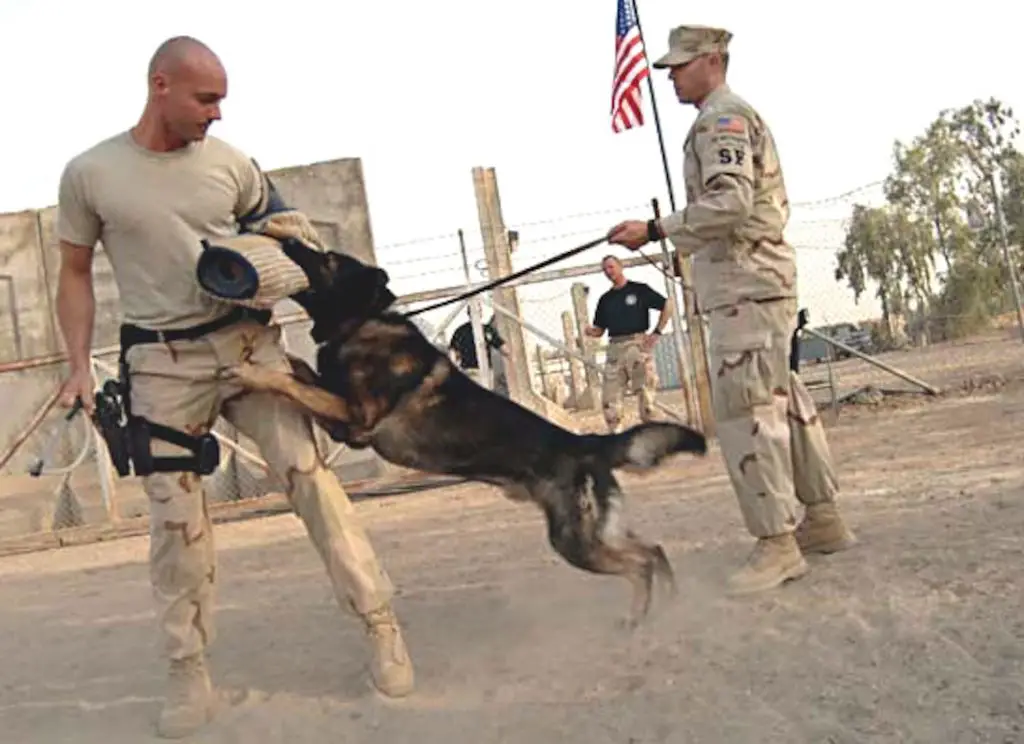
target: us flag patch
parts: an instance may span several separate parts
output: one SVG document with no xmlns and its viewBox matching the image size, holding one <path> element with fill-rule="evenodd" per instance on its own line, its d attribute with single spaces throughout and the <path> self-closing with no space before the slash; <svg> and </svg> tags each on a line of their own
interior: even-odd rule
<svg viewBox="0 0 1024 744">
<path fill-rule="evenodd" d="M 744 134 L 746 130 L 745 123 L 741 118 L 735 117 L 723 116 L 716 119 L 715 132 L 724 132 L 738 134 Z"/>
</svg>

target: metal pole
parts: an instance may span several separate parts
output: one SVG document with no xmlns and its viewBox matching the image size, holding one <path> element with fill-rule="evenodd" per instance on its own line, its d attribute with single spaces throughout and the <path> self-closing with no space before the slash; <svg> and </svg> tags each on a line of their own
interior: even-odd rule
<svg viewBox="0 0 1024 744">
<path fill-rule="evenodd" d="M 670 208 L 672 212 L 676 212 L 676 204 L 663 136 L 651 74 L 649 59 L 647 55 L 647 48 L 640 21 L 636 0 L 631 0 L 637 24 L 637 29 L 644 52 L 644 61 L 649 73 L 646 77 L 660 150 L 664 174 L 668 192 Z"/>
<path fill-rule="evenodd" d="M 455 303 L 452 310 L 439 325 L 435 330 L 434 334 L 433 341 L 441 344 L 447 346 L 445 336 L 448 326 L 454 321 L 455 317 L 461 313 L 468 303 L 468 300 Z"/>
<path fill-rule="evenodd" d="M 1016 268 L 1010 254 L 1008 232 L 1003 211 L 998 181 L 994 173 L 990 173 L 989 178 L 993 195 L 993 199 L 1002 250 L 1009 274 L 1011 289 L 1011 293 L 1015 308 L 1022 342 L 1024 342 L 1024 309 L 1022 305 L 1017 273 Z"/>
<path fill-rule="evenodd" d="M 904 380 L 918 386 L 932 395 L 938 395 L 940 390 L 916 378 L 852 347 L 808 327 L 804 327 L 803 331 L 847 352 Z"/>
<path fill-rule="evenodd" d="M 4 467 L 24 443 L 39 426 L 59 399 L 62 387 L 58 384 L 50 395 L 39 408 L 24 430 L 17 435 L 4 453 L 0 457 L 0 471 Z"/>
<path fill-rule="evenodd" d="M 690 422 L 699 428 L 702 423 L 695 397 L 694 382 L 692 378 L 685 341 L 682 329 L 682 323 L 685 313 L 685 298 L 681 287 L 678 296 L 676 290 L 677 282 L 671 278 L 672 263 L 666 240 L 662 238 L 660 245 L 665 267 L 664 275 L 666 290 L 674 305 L 674 310 L 672 322 L 674 339 L 677 351 L 676 355 L 679 366 L 679 377 Z M 657 198 L 652 198 L 652 208 L 656 219 L 660 218 L 660 212 Z"/>
</svg>

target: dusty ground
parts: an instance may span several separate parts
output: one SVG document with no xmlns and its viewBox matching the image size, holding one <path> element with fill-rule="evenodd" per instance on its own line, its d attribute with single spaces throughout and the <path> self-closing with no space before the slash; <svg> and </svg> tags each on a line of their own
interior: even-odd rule
<svg viewBox="0 0 1024 744">
<path fill-rule="evenodd" d="M 765 596 L 736 600 L 722 596 L 721 583 L 750 546 L 716 452 L 702 462 L 682 461 L 643 481 L 628 478 L 631 518 L 640 530 L 663 540 L 679 574 L 680 596 L 631 637 L 614 626 L 629 602 L 625 584 L 580 573 L 560 562 L 546 545 L 539 515 L 481 487 L 469 486 L 362 502 L 357 506 L 401 591 L 397 602 L 417 665 L 419 692 L 404 702 L 383 702 L 364 682 L 365 646 L 355 622 L 338 614 L 321 567 L 296 518 L 286 515 L 218 526 L 221 567 L 220 635 L 212 661 L 217 681 L 234 692 L 235 702 L 195 742 L 323 742 L 508 743 L 797 742 L 1024 742 L 1024 503 L 1024 471 L 1019 434 L 1024 413 L 1023 346 L 1004 337 L 973 345 L 891 355 L 893 362 L 952 391 L 939 401 L 907 396 L 876 406 L 847 407 L 828 432 L 841 473 L 845 510 L 863 542 L 850 552 L 814 560 L 808 577 Z M 0 742 L 150 742 L 160 687 L 143 537 L 0 559 Z M 842 390 L 871 381 L 904 388 L 852 361 L 838 365 Z"/>
</svg>

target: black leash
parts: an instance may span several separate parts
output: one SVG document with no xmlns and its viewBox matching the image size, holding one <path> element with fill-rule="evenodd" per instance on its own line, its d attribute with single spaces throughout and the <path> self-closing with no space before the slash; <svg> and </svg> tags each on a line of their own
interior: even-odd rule
<svg viewBox="0 0 1024 744">
<path fill-rule="evenodd" d="M 571 249 L 519 271 L 492 281 L 466 293 L 405 313 L 404 317 L 408 318 L 432 310 L 462 301 L 502 285 L 552 264 L 596 247 L 607 240 L 607 235 Z"/>
</svg>

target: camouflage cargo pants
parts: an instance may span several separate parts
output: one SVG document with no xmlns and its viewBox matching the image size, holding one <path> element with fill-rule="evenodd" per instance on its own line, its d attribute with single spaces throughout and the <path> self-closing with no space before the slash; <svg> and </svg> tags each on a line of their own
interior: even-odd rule
<svg viewBox="0 0 1024 744">
<path fill-rule="evenodd" d="M 609 343 L 604 370 L 602 397 L 604 419 L 610 431 L 618 431 L 622 421 L 623 396 L 628 386 L 637 395 L 638 413 L 641 421 L 649 421 L 653 418 L 655 395 L 658 381 L 652 354 L 644 350 L 642 344 L 644 334 L 636 334 L 631 336 L 612 339 Z"/>
<path fill-rule="evenodd" d="M 260 447 L 261 454 L 287 489 L 287 495 L 321 557 L 340 606 L 365 614 L 388 602 L 394 590 L 336 477 L 324 465 L 315 444 L 309 420 L 285 400 L 266 393 L 246 393 L 218 378 L 221 370 L 245 360 L 282 369 L 289 368 L 280 343 L 280 327 L 245 323 L 223 329 L 198 340 L 133 346 L 125 356 L 130 368 L 132 412 L 171 427 L 195 434 L 207 432 L 220 413 Z M 213 532 L 201 478 L 191 473 L 156 473 L 142 478 L 150 505 L 150 573 L 166 655 L 177 660 L 202 650 L 215 639 L 214 608 L 216 573 Z M 177 456 L 188 452 L 169 443 L 153 439 L 153 454 Z"/>
<path fill-rule="evenodd" d="M 713 380 L 713 405 L 722 453 L 748 530 L 758 538 L 790 532 L 795 528 L 797 501 L 806 505 L 833 501 L 839 488 L 825 435 L 813 400 L 798 375 L 788 368 L 789 343 L 796 324 L 797 303 L 793 299 L 767 302 L 746 302 L 710 312 L 711 373 Z"/>
</svg>

